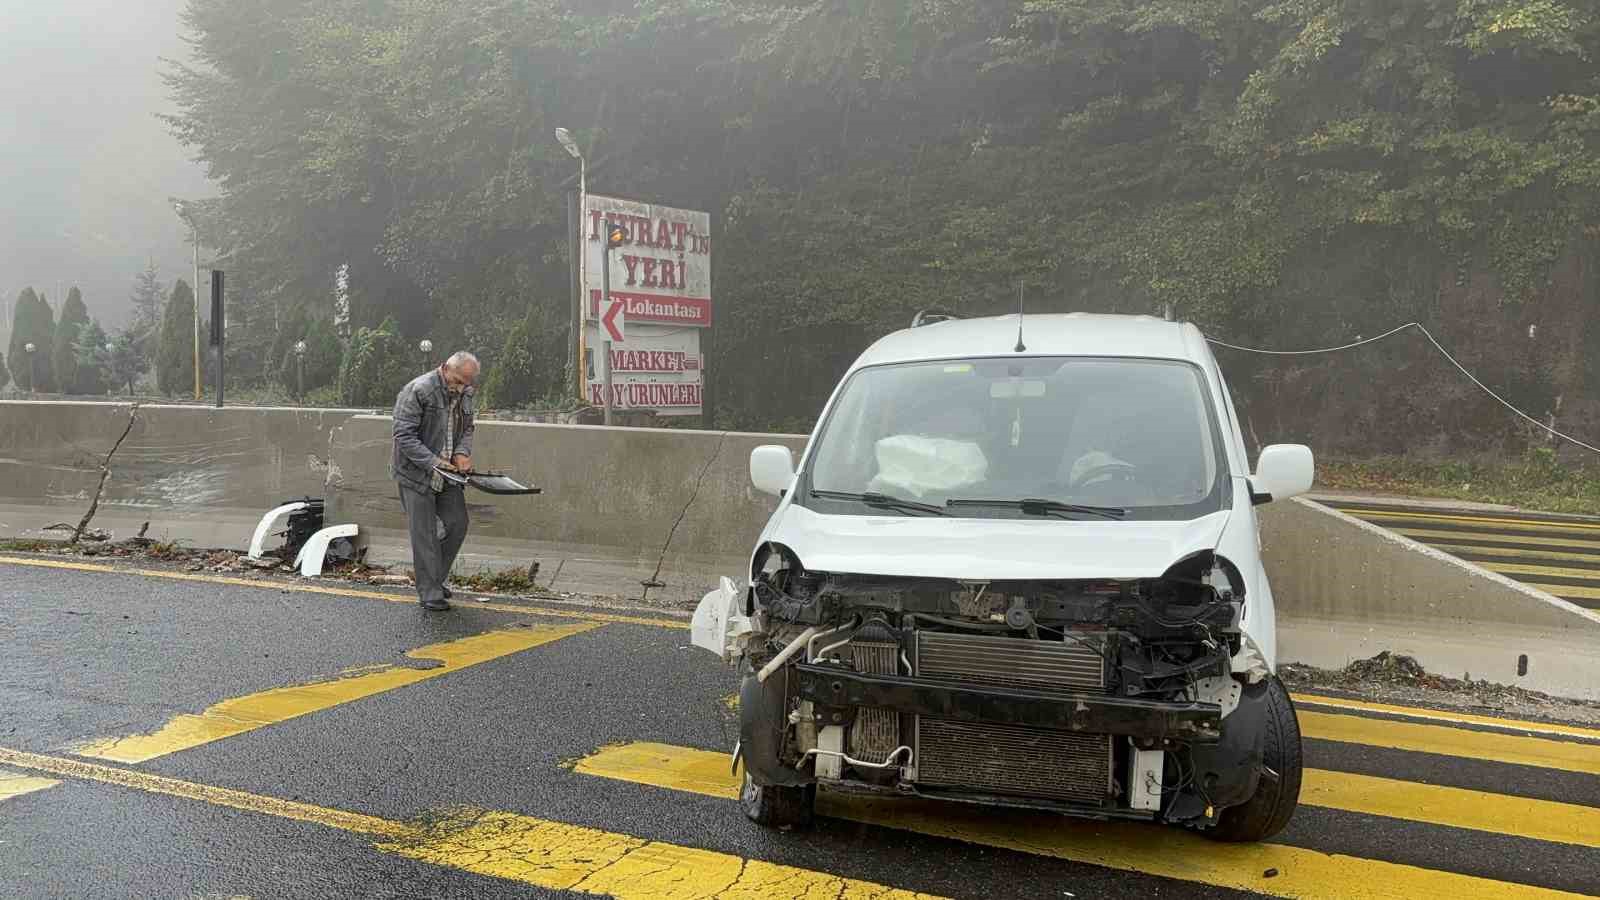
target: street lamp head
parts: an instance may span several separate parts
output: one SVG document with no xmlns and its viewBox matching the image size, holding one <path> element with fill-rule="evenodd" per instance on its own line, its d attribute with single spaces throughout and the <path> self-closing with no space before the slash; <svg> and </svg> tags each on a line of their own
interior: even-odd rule
<svg viewBox="0 0 1600 900">
<path fill-rule="evenodd" d="M 27 342 L 24 347 L 26 353 L 33 354 L 36 350 L 36 346 L 33 342 Z"/>
<path fill-rule="evenodd" d="M 418 345 L 420 351 L 425 354 L 432 352 L 434 346 L 432 341 L 428 339 L 422 339 Z"/>
<path fill-rule="evenodd" d="M 556 128 L 555 135 L 557 139 L 564 148 L 573 158 L 580 159 L 582 158 L 581 152 L 576 142 L 569 131 L 564 128 Z"/>
<path fill-rule="evenodd" d="M 293 345 L 293 349 L 296 354 L 303 356 L 307 349 L 307 343 L 303 340 L 299 340 Z"/>
</svg>

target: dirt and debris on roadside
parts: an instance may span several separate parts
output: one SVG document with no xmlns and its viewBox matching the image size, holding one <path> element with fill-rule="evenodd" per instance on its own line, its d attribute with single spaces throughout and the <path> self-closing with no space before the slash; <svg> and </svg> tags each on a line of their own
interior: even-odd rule
<svg viewBox="0 0 1600 900">
<path fill-rule="evenodd" d="M 1414 657 L 1384 651 L 1371 658 L 1354 661 L 1342 669 L 1330 670 L 1298 663 L 1281 664 L 1277 674 L 1292 691 L 1336 693 L 1351 698 L 1386 703 L 1437 708 L 1472 713 L 1585 724 L 1600 724 L 1600 701 L 1566 698 L 1482 680 L 1452 678 L 1427 672 Z"/>
<path fill-rule="evenodd" d="M 293 564 L 270 554 L 255 560 L 243 553 L 224 549 L 186 547 L 180 544 L 141 536 L 115 541 L 92 541 L 77 545 L 51 538 L 0 538 L 0 553 L 14 553 L 53 557 L 92 558 L 123 560 L 152 568 L 187 573 L 228 575 L 259 582 L 264 586 L 291 588 L 304 582 L 409 589 L 415 582 L 410 574 L 355 560 L 329 560 L 319 579 L 284 578 L 294 573 Z M 605 608 L 623 611 L 642 609 L 637 602 L 628 598 L 539 588 L 533 581 L 539 570 L 538 562 L 500 572 L 488 571 L 450 578 L 458 593 L 457 604 L 474 600 L 518 600 Z"/>
</svg>

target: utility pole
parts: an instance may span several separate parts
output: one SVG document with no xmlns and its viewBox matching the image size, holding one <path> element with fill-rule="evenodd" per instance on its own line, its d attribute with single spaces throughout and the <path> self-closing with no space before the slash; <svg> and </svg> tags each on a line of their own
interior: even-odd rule
<svg viewBox="0 0 1600 900">
<path fill-rule="evenodd" d="M 580 178 L 578 202 L 576 212 L 569 216 L 569 238 L 573 238 L 572 252 L 576 254 L 577 287 L 574 310 L 572 341 L 569 346 L 575 388 L 581 402 L 588 402 L 583 360 L 584 336 L 584 295 L 586 288 L 585 212 L 586 208 L 586 159 L 569 131 L 564 128 L 556 128 L 555 136 L 566 152 L 580 162 Z"/>
</svg>

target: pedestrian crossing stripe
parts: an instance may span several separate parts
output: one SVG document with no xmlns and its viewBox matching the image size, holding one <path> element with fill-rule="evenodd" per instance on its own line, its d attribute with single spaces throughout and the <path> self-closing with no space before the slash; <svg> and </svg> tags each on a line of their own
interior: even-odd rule
<svg viewBox="0 0 1600 900">
<path fill-rule="evenodd" d="M 1161 828 L 1139 823 L 1069 819 L 1055 814 L 1008 810 L 1002 815 L 980 807 L 907 798 L 882 798 L 819 792 L 818 815 L 999 849 L 1283 897 L 1456 898 L 1571 898 L 1580 894 L 1279 844 L 1223 844 L 1177 828 Z M 606 747 L 572 765 L 576 773 L 725 799 L 737 797 L 739 782 L 729 769 L 728 754 L 658 744 L 636 743 Z M 1431 795 L 1429 800 L 1466 814 L 1462 804 L 1475 798 Z M 1589 829 L 1596 818 L 1566 822 L 1571 828 Z M 1490 805 L 1483 810 L 1479 821 L 1486 822 L 1499 811 Z M 1519 810 L 1517 815 L 1536 814 L 1536 807 Z M 1381 786 L 1367 785 L 1367 792 L 1378 792 Z"/>
</svg>

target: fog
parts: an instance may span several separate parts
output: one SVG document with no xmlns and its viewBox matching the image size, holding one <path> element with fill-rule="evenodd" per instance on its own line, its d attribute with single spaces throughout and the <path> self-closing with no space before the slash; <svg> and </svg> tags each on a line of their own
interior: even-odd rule
<svg viewBox="0 0 1600 900">
<path fill-rule="evenodd" d="M 0 0 L 0 57 L 6 61 L 0 91 L 0 293 L 6 313 L 0 336 L 10 330 L 10 305 L 25 285 L 44 292 L 58 310 L 67 288 L 80 285 L 90 312 L 110 329 L 127 321 L 129 291 L 136 273 L 153 259 L 165 284 L 190 274 L 192 260 L 186 230 L 167 202 L 168 196 L 205 196 L 212 192 L 200 168 L 155 115 L 172 110 L 160 77 L 161 57 L 181 58 L 187 50 L 179 35 L 178 15 L 185 0 L 54 0 L 50 3 Z"/>
</svg>

